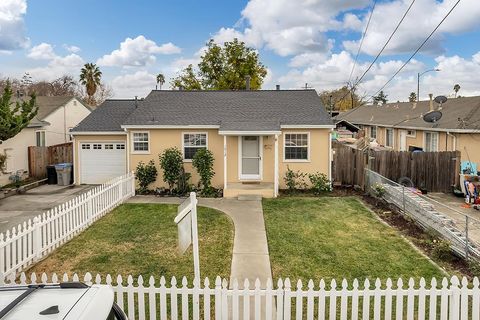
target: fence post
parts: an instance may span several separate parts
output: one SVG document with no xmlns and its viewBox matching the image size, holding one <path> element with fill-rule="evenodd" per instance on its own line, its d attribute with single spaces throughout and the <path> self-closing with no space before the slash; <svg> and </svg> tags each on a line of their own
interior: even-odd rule
<svg viewBox="0 0 480 320">
<path fill-rule="evenodd" d="M 33 218 L 33 246 L 34 260 L 37 261 L 41 259 L 42 255 L 42 245 L 41 230 L 41 226 L 40 222 L 41 222 L 40 218 L 38 216 Z"/>
<path fill-rule="evenodd" d="M 405 192 L 405 186 L 402 186 L 402 199 L 403 211 L 405 215 L 406 213 L 406 207 Z"/>
<path fill-rule="evenodd" d="M 135 196 L 136 191 L 135 188 L 135 174 L 133 170 L 131 173 L 130 180 L 131 178 L 131 195 L 134 196 Z"/>
<path fill-rule="evenodd" d="M 91 190 L 87 192 L 87 225 L 89 225 L 92 223 L 93 213 L 93 199 Z"/>
<path fill-rule="evenodd" d="M 468 261 L 469 257 L 469 240 L 468 235 L 469 237 L 468 231 L 469 217 L 467 214 L 465 217 L 466 222 L 465 229 L 465 239 L 466 237 L 465 244 L 466 248 L 464 249 L 466 250 L 465 253 L 466 260 Z"/>
</svg>

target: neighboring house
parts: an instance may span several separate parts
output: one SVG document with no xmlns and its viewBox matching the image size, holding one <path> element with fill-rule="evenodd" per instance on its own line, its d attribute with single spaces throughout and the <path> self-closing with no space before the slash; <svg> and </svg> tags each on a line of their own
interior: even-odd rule
<svg viewBox="0 0 480 320">
<path fill-rule="evenodd" d="M 367 137 L 374 139 L 380 144 L 398 151 L 411 151 L 415 150 L 432 151 L 461 151 L 462 160 L 469 160 L 480 164 L 480 96 L 472 97 L 451 98 L 441 106 L 442 118 L 433 124 L 423 121 L 423 115 L 433 110 L 439 110 L 438 104 L 433 101 L 390 103 L 378 106 L 367 105 L 356 108 L 339 116 L 341 120 L 346 120 L 364 129 Z"/>
<path fill-rule="evenodd" d="M 140 161 L 147 162 L 154 159 L 160 173 L 153 187 L 166 187 L 158 163 L 158 156 L 167 148 L 176 147 L 183 152 L 185 170 L 192 173 L 192 184 L 199 181 L 191 162 L 196 150 L 207 147 L 215 156 L 213 186 L 224 189 L 224 197 L 232 197 L 242 194 L 257 194 L 267 197 L 277 196 L 279 188 L 285 188 L 284 178 L 287 167 L 307 173 L 321 172 L 330 177 L 330 136 L 334 125 L 314 90 L 263 90 L 259 91 L 153 91 L 143 100 L 108 100 L 71 131 L 75 141 L 75 183 L 80 184 L 97 184 L 136 168 Z"/>
<path fill-rule="evenodd" d="M 7 154 L 6 174 L 0 174 L 0 186 L 9 183 L 9 176 L 19 171 L 28 172 L 28 146 L 49 146 L 71 141 L 69 130 L 74 127 L 87 116 L 90 114 L 91 110 L 80 100 L 72 96 L 60 96 L 56 97 L 42 96 L 36 96 L 36 103 L 38 107 L 38 112 L 36 116 L 27 127 L 14 137 L 3 142 L 0 146 L 0 152 Z"/>
</svg>

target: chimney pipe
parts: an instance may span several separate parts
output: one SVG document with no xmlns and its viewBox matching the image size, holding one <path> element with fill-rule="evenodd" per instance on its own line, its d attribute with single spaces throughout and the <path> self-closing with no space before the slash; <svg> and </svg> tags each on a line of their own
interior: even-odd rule
<svg viewBox="0 0 480 320">
<path fill-rule="evenodd" d="M 429 111 L 433 111 L 434 110 L 433 103 L 433 95 L 431 92 L 429 95 L 430 100 L 429 103 Z"/>
<path fill-rule="evenodd" d="M 182 90 L 184 89 L 182 85 L 180 85 L 179 87 L 178 85 L 178 90 L 180 91 L 184 91 Z"/>
<path fill-rule="evenodd" d="M 139 107 L 138 106 L 138 96 L 135 96 L 135 100 L 134 105 L 135 103 L 135 108 Z"/>
<path fill-rule="evenodd" d="M 276 86 L 276 90 L 278 90 L 279 92 L 280 88 L 280 85 L 277 84 Z"/>
<path fill-rule="evenodd" d="M 251 78 L 250 75 L 248 75 L 245 77 L 246 85 L 246 90 L 250 90 L 250 82 Z"/>
</svg>

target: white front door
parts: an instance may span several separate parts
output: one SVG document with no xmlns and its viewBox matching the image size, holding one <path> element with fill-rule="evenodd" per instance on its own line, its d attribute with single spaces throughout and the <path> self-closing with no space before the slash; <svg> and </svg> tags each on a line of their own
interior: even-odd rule
<svg viewBox="0 0 480 320">
<path fill-rule="evenodd" d="M 240 149 L 239 156 L 239 176 L 241 180 L 261 180 L 262 160 L 262 156 L 261 143 L 262 137 L 258 136 L 241 136 L 239 143 Z"/>
<path fill-rule="evenodd" d="M 400 130 L 400 151 L 407 151 L 407 145 L 406 141 L 407 131 L 405 130 Z"/>
</svg>

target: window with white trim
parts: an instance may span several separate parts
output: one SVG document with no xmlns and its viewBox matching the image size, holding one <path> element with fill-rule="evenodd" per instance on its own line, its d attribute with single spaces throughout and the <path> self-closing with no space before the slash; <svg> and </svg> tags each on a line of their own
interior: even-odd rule
<svg viewBox="0 0 480 320">
<path fill-rule="evenodd" d="M 386 128 L 386 133 L 385 146 L 390 147 L 394 147 L 394 140 L 393 133 L 394 133 L 393 129 L 390 128 Z"/>
<path fill-rule="evenodd" d="M 377 127 L 375 126 L 371 126 L 370 129 L 370 138 L 375 139 L 377 139 Z"/>
<path fill-rule="evenodd" d="M 427 152 L 434 152 L 438 151 L 438 133 L 436 132 L 425 132 L 425 146 L 424 150 Z"/>
<path fill-rule="evenodd" d="M 284 140 L 284 160 L 302 160 L 306 161 L 309 160 L 309 133 L 286 133 Z"/>
<path fill-rule="evenodd" d="M 117 144 L 116 147 L 117 150 L 124 150 L 125 148 L 125 144 Z"/>
<path fill-rule="evenodd" d="M 93 144 L 93 149 L 97 150 L 101 150 L 102 148 L 102 144 Z"/>
<path fill-rule="evenodd" d="M 201 149 L 206 149 L 207 147 L 207 134 L 205 133 L 184 133 L 183 136 L 183 147 L 184 159 L 187 160 L 192 160 L 196 152 Z"/>
<path fill-rule="evenodd" d="M 36 146 L 38 147 L 42 147 L 46 146 L 46 144 L 45 131 L 37 131 L 35 132 L 36 136 Z"/>
<path fill-rule="evenodd" d="M 149 150 L 149 133 L 147 132 L 134 132 L 132 137 L 133 143 L 133 151 L 136 152 L 148 152 Z"/>
<path fill-rule="evenodd" d="M 114 149 L 113 144 L 105 144 L 105 148 L 106 150 L 110 150 Z"/>
<path fill-rule="evenodd" d="M 83 150 L 88 149 L 86 150 L 90 149 L 90 144 L 82 144 L 82 149 L 85 149 Z"/>
</svg>

